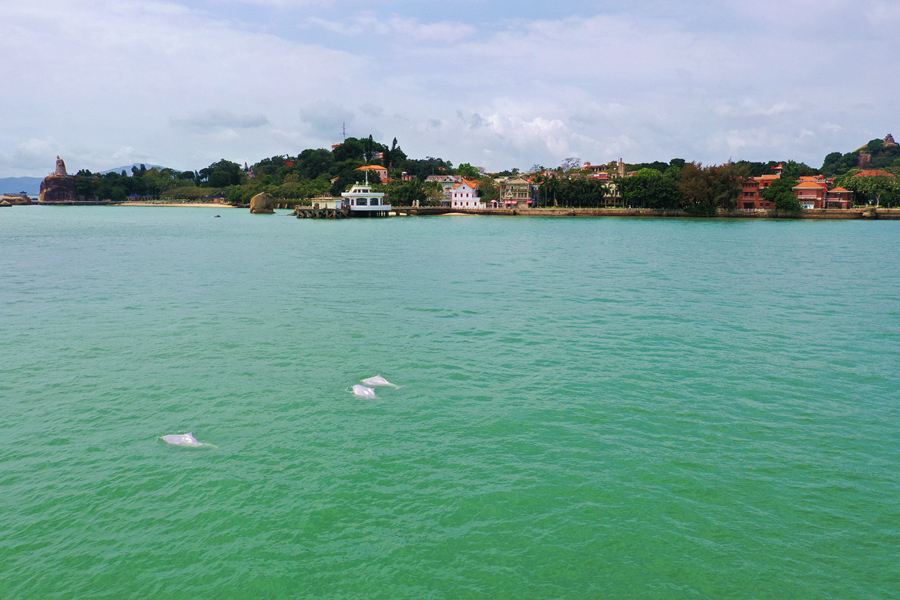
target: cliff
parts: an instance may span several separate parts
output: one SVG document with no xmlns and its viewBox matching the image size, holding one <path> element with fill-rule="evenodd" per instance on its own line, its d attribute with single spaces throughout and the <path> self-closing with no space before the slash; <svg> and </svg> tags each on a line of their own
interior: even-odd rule
<svg viewBox="0 0 900 600">
<path fill-rule="evenodd" d="M 58 175 L 54 174 L 47 177 L 42 181 L 40 188 L 39 203 L 43 204 L 52 203 L 68 203 L 76 201 L 75 179 L 73 176 L 65 175 Z"/>
</svg>

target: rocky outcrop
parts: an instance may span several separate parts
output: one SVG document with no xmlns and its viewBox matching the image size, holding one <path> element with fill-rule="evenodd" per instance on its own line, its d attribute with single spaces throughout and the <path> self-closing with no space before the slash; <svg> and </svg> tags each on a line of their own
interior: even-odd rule
<svg viewBox="0 0 900 600">
<path fill-rule="evenodd" d="M 265 193 L 260 193 L 251 198 L 250 203 L 250 212 L 253 214 L 274 214 L 274 208 L 275 202 L 273 197 Z"/>
<path fill-rule="evenodd" d="M 39 203 L 43 204 L 48 203 L 70 203 L 76 201 L 75 179 L 73 176 L 53 174 L 47 177 L 41 183 L 40 190 Z"/>
<path fill-rule="evenodd" d="M 0 198 L 0 206 L 25 205 L 33 204 L 32 199 L 25 193 L 23 192 L 19 194 L 3 194 Z"/>
<path fill-rule="evenodd" d="M 67 174 L 64 161 L 57 155 L 55 172 L 44 179 L 41 184 L 40 188 L 39 203 L 43 204 L 64 203 L 70 203 L 76 201 L 75 177 Z"/>
</svg>

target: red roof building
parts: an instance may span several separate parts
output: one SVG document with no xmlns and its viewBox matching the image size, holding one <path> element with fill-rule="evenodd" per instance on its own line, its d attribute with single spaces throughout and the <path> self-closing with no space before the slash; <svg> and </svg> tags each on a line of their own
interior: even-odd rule
<svg viewBox="0 0 900 600">
<path fill-rule="evenodd" d="M 737 208 L 744 210 L 770 210 L 775 208 L 772 203 L 761 197 L 761 191 L 769 187 L 776 180 L 780 179 L 781 164 L 777 167 L 772 167 L 779 172 L 775 175 L 765 175 L 758 177 L 747 178 L 744 182 L 740 194 L 737 201 Z"/>
</svg>

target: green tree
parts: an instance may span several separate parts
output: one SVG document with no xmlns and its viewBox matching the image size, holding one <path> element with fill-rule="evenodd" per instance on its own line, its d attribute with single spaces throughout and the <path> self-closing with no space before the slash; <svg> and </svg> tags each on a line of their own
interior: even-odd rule
<svg viewBox="0 0 900 600">
<path fill-rule="evenodd" d="M 478 180 L 478 190 L 481 200 L 486 203 L 499 199 L 499 189 L 493 179 L 489 177 L 483 177 Z"/>
<path fill-rule="evenodd" d="M 239 164 L 223 159 L 222 159 L 199 171 L 202 179 L 206 181 L 206 186 L 211 187 L 220 188 L 240 184 L 243 173 Z"/>
<path fill-rule="evenodd" d="M 881 139 L 873 139 L 868 142 L 865 148 L 866 152 L 873 154 L 880 151 L 884 148 L 884 141 Z"/>
<path fill-rule="evenodd" d="M 332 151 L 336 163 L 340 163 L 349 160 L 363 161 L 365 152 L 363 142 L 353 137 L 348 137 L 340 145 L 335 147 Z"/>
<path fill-rule="evenodd" d="M 679 207 L 681 196 L 677 180 L 673 177 L 663 175 L 659 170 L 652 168 L 643 168 L 631 176 L 613 179 L 616 189 L 621 197 L 623 205 L 637 208 L 674 209 Z"/>
<path fill-rule="evenodd" d="M 405 159 L 400 164 L 402 170 L 413 176 L 417 177 L 420 181 L 424 181 L 428 176 L 433 175 L 449 174 L 453 167 L 451 162 L 429 156 L 424 159 Z"/>
<path fill-rule="evenodd" d="M 797 196 L 794 193 L 792 188 L 799 184 L 799 180 L 783 176 L 776 180 L 767 188 L 760 192 L 761 197 L 766 200 L 773 203 L 775 207 L 779 212 L 789 213 L 798 213 L 802 210 Z"/>
<path fill-rule="evenodd" d="M 423 186 L 423 190 L 426 196 L 426 201 L 429 205 L 436 206 L 440 206 L 442 202 L 445 198 L 442 185 L 438 182 L 434 181 L 426 181 Z"/>
<path fill-rule="evenodd" d="M 470 180 L 480 178 L 480 173 L 477 168 L 468 163 L 463 163 L 458 166 L 456 170 L 458 175 Z"/>
<path fill-rule="evenodd" d="M 388 188 L 387 194 L 391 204 L 398 206 L 412 206 L 417 203 L 421 205 L 426 203 L 427 197 L 422 184 L 416 180 L 393 185 Z"/>
<path fill-rule="evenodd" d="M 848 176 L 837 179 L 838 185 L 854 192 L 857 199 L 869 204 L 874 204 L 877 208 L 883 203 L 887 206 L 894 206 L 900 204 L 900 184 L 895 176 L 885 175 L 863 176 Z"/>
<path fill-rule="evenodd" d="M 704 167 L 699 163 L 686 163 L 680 173 L 679 188 L 682 194 L 682 202 L 685 209 L 689 212 L 700 215 L 714 215 L 719 208 L 728 210 L 734 208 L 742 186 L 743 181 L 747 178 L 749 169 L 745 165 L 731 164 Z"/>
<path fill-rule="evenodd" d="M 95 200 L 95 191 L 99 183 L 99 179 L 95 178 L 89 170 L 82 169 L 75 175 L 75 188 L 76 196 L 80 197 L 87 201 Z"/>
</svg>

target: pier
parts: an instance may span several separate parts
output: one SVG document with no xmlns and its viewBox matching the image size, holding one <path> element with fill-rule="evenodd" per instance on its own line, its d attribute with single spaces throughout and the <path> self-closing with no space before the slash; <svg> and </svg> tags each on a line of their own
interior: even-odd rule
<svg viewBox="0 0 900 600">
<path fill-rule="evenodd" d="M 339 209 L 332 207 L 321 207 L 317 204 L 313 206 L 296 206 L 293 214 L 299 219 L 303 218 L 320 219 L 342 219 L 351 217 L 349 207 Z"/>
</svg>

